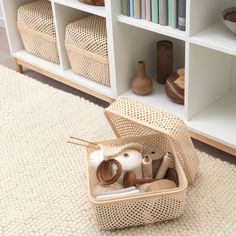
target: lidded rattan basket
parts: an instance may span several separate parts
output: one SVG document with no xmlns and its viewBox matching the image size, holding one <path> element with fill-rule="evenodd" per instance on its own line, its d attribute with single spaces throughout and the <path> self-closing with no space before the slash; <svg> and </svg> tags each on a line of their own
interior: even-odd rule
<svg viewBox="0 0 236 236">
<path fill-rule="evenodd" d="M 84 77 L 97 82 L 106 86 L 110 86 L 109 64 L 108 57 L 107 37 L 106 28 L 106 22 L 104 18 L 98 16 L 92 15 L 81 19 L 68 25 L 66 29 L 66 34 L 65 45 L 71 66 L 73 71 L 78 74 Z"/>
<path fill-rule="evenodd" d="M 17 25 L 25 48 L 28 52 L 39 57 L 55 63 L 59 64 L 59 55 L 57 47 L 56 38 L 56 34 L 53 19 L 52 9 L 50 1 L 46 0 L 39 0 L 22 6 L 18 9 L 17 18 Z"/>
<path fill-rule="evenodd" d="M 121 146 L 127 143 L 134 142 L 142 144 L 144 147 L 153 146 L 161 147 L 166 152 L 171 152 L 175 162 L 175 167 L 177 171 L 179 179 L 179 187 L 172 189 L 163 190 L 156 192 L 149 192 L 118 199 L 102 200 L 98 200 L 93 196 L 92 191 L 94 187 L 97 183 L 94 174 L 89 165 L 90 161 L 90 154 L 95 150 L 91 148 L 87 148 L 87 157 L 88 193 L 91 202 L 93 203 L 98 224 L 102 229 L 115 229 L 150 223 L 158 222 L 179 217 L 183 213 L 185 206 L 187 186 L 194 181 L 198 165 L 198 158 L 185 125 L 182 120 L 170 114 L 153 108 L 133 100 L 126 98 L 118 98 L 112 105 L 105 110 L 105 114 L 117 138 L 114 140 L 101 141 L 100 143 L 107 144 L 114 146 Z"/>
</svg>

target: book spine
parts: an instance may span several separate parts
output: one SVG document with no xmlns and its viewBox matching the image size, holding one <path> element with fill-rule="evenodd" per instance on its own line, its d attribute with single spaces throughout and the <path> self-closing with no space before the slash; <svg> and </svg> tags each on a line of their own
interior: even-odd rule
<svg viewBox="0 0 236 236">
<path fill-rule="evenodd" d="M 134 0 L 130 0 L 130 16 L 133 17 L 134 17 Z"/>
<path fill-rule="evenodd" d="M 186 27 L 186 0 L 179 0 L 178 5 L 178 29 L 184 31 L 185 31 Z"/>
<path fill-rule="evenodd" d="M 158 0 L 152 0 L 152 22 L 154 23 L 158 23 Z"/>
<path fill-rule="evenodd" d="M 173 16 L 172 11 L 173 5 L 172 4 L 172 0 L 168 0 L 168 25 L 171 26 L 172 26 L 172 24 L 173 18 L 172 20 Z"/>
<path fill-rule="evenodd" d="M 174 28 L 178 28 L 178 4 L 177 0 L 172 0 L 172 27 Z"/>
<path fill-rule="evenodd" d="M 152 20 L 151 15 L 151 0 L 146 0 L 146 19 L 147 21 L 151 21 Z"/>
<path fill-rule="evenodd" d="M 126 16 L 130 16 L 130 1 L 128 0 L 126 0 Z"/>
<path fill-rule="evenodd" d="M 122 15 L 126 15 L 126 0 L 121 0 L 121 13 Z"/>
<path fill-rule="evenodd" d="M 146 19 L 146 0 L 141 0 L 141 17 L 142 19 Z"/>
<path fill-rule="evenodd" d="M 141 7 L 140 2 L 141 4 L 140 0 L 134 0 L 134 17 L 138 19 L 142 18 L 141 17 Z"/>
<path fill-rule="evenodd" d="M 168 0 L 159 0 L 159 23 L 162 25 L 166 25 L 164 26 L 168 25 Z"/>
</svg>

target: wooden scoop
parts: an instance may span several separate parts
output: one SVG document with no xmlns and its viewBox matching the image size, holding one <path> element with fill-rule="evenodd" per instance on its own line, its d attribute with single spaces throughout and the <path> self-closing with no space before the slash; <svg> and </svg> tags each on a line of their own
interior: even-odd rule
<svg viewBox="0 0 236 236">
<path fill-rule="evenodd" d="M 137 179 L 135 173 L 133 171 L 129 171 L 125 173 L 123 180 L 123 187 L 126 188 L 133 186 L 136 186 L 138 184 L 143 184 L 153 182 L 158 180 L 154 179 Z"/>
</svg>

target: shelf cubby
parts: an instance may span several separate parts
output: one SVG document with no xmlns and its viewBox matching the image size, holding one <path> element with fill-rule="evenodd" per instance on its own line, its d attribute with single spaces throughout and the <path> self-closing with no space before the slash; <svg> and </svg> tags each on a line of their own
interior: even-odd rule
<svg viewBox="0 0 236 236">
<path fill-rule="evenodd" d="M 190 4 L 190 22 L 189 26 L 190 36 L 193 36 L 208 28 L 210 29 L 212 25 L 213 26 L 221 21 L 221 13 L 224 9 L 235 6 L 235 0 L 213 0 L 215 1 L 207 0 L 196 0 L 198 1 L 193 0 L 189 0 Z"/>
<path fill-rule="evenodd" d="M 236 102 L 235 104 L 236 96 L 236 57 L 230 54 L 193 44 L 190 44 L 190 50 L 188 96 L 188 125 L 190 129 L 216 141 L 217 141 L 231 147 L 235 148 L 236 133 L 231 131 L 236 130 Z"/>
<path fill-rule="evenodd" d="M 116 67 L 120 73 L 116 76 L 118 76 L 117 80 L 121 83 L 123 87 L 123 91 L 118 95 L 121 96 L 130 97 L 148 104 L 160 109 L 168 111 L 182 118 L 186 117 L 185 116 L 185 109 L 183 105 L 175 104 L 169 99 L 165 93 L 164 85 L 158 84 L 156 80 L 156 43 L 162 39 L 169 40 L 173 42 L 174 54 L 174 70 L 184 67 L 185 63 L 185 41 L 170 37 L 150 31 L 147 31 L 141 28 L 132 26 L 127 24 L 123 24 L 117 23 L 120 24 L 119 29 L 119 40 L 120 46 L 117 54 L 116 55 L 117 62 Z M 139 96 L 134 94 L 130 88 L 131 82 L 133 78 L 137 75 L 137 62 L 141 60 L 145 61 L 146 65 L 146 73 L 149 77 L 153 78 L 154 89 L 149 95 L 143 96 Z"/>
<path fill-rule="evenodd" d="M 69 7 L 89 13 L 103 17 L 106 17 L 106 11 L 105 6 L 94 6 L 86 4 L 81 3 L 79 0 L 51 0 L 52 2 Z"/>
</svg>

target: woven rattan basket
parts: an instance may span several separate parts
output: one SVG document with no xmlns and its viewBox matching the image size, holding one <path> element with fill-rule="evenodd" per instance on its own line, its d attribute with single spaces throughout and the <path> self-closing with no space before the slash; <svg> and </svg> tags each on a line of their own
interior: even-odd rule
<svg viewBox="0 0 236 236">
<path fill-rule="evenodd" d="M 68 25 L 66 29 L 66 34 L 65 45 L 71 66 L 73 71 L 78 74 L 84 77 L 97 82 L 106 86 L 110 86 L 109 66 L 108 57 L 106 25 L 105 19 L 101 17 L 93 15 L 81 19 Z"/>
<path fill-rule="evenodd" d="M 55 63 L 59 64 L 59 56 L 56 41 L 56 35 L 53 21 L 52 10 L 50 1 L 46 0 L 41 0 L 34 2 L 21 6 L 18 10 L 18 14 L 17 25 L 25 48 L 28 52 L 39 57 Z"/>
<path fill-rule="evenodd" d="M 87 157 L 88 193 L 89 197 L 95 208 L 95 212 L 98 224 L 102 229 L 115 229 L 156 222 L 172 219 L 178 217 L 183 213 L 185 205 L 186 193 L 188 182 L 192 183 L 195 177 L 198 165 L 198 157 L 190 138 L 186 127 L 180 119 L 165 112 L 157 110 L 135 101 L 127 98 L 118 98 L 111 106 L 105 110 L 105 114 L 112 128 L 118 139 L 100 142 L 101 143 L 117 146 L 132 142 L 140 143 L 146 147 L 155 145 L 160 147 L 167 151 L 171 152 L 175 161 L 175 165 L 179 179 L 179 186 L 174 189 L 163 190 L 156 192 L 142 193 L 135 196 L 126 197 L 121 199 L 115 199 L 100 201 L 93 197 L 92 191 L 97 182 L 94 176 L 94 172 L 90 169 L 89 162 L 89 157 L 94 148 L 87 148 Z"/>
</svg>

